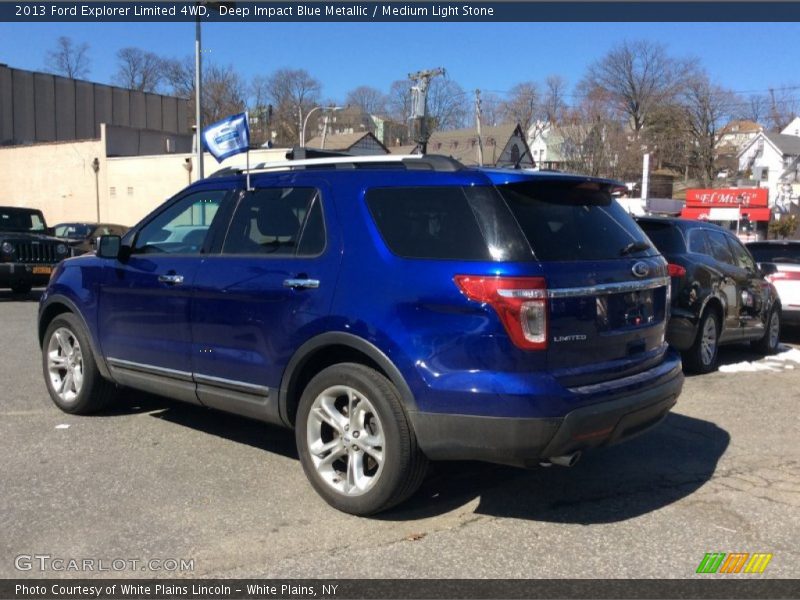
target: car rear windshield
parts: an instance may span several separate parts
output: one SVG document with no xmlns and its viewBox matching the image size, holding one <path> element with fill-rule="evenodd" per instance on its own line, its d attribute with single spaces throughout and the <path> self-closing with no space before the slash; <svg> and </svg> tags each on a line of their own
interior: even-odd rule
<svg viewBox="0 0 800 600">
<path fill-rule="evenodd" d="M 661 222 L 642 220 L 637 223 L 644 231 L 660 252 L 667 254 L 680 254 L 686 252 L 685 243 L 681 232 L 672 224 L 668 222 Z"/>
<path fill-rule="evenodd" d="M 406 258 L 500 261 L 512 260 L 517 261 L 532 260 L 532 254 L 515 221 L 495 189 L 490 187 L 437 186 L 433 187 L 398 187 L 370 189 L 366 195 L 367 206 L 385 243 L 394 254 Z"/>
<path fill-rule="evenodd" d="M 764 262 L 787 263 L 800 264 L 800 244 L 748 244 L 747 247 L 755 258 L 757 262 Z"/>
<path fill-rule="evenodd" d="M 633 256 L 652 256 L 658 254 L 644 234 L 626 211 L 613 200 L 607 187 L 601 183 L 568 180 L 564 181 L 535 181 L 503 185 L 498 188 L 516 218 L 536 257 L 546 261 L 603 260 Z"/>
<path fill-rule="evenodd" d="M 41 212 L 23 209 L 3 207 L 0 210 L 0 231 L 14 231 L 37 232 L 43 232 L 46 228 L 44 219 Z"/>
</svg>

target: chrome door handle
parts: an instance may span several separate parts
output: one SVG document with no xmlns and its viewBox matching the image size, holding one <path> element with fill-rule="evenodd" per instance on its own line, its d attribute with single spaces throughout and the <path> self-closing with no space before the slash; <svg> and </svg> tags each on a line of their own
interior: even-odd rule
<svg viewBox="0 0 800 600">
<path fill-rule="evenodd" d="M 283 286 L 289 288 L 298 289 L 302 288 L 311 289 L 315 289 L 319 287 L 321 281 L 314 279 L 287 279 L 283 281 Z"/>
<path fill-rule="evenodd" d="M 172 285 L 178 285 L 183 283 L 184 279 L 183 275 L 171 274 L 164 275 L 160 275 L 157 280 L 162 283 L 166 283 Z"/>
</svg>

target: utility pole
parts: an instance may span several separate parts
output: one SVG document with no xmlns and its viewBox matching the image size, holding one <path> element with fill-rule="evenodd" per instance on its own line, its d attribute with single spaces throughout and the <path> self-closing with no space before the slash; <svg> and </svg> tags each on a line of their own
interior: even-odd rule
<svg viewBox="0 0 800 600">
<path fill-rule="evenodd" d="M 483 150 L 482 143 L 481 120 L 481 106 L 480 89 L 475 89 L 475 111 L 477 135 L 477 141 L 478 163 L 479 166 L 483 166 Z"/>
<path fill-rule="evenodd" d="M 427 144 L 430 134 L 428 127 L 428 117 L 427 94 L 430 82 L 433 78 L 440 75 L 445 76 L 445 69 L 440 67 L 435 69 L 425 70 L 410 74 L 408 77 L 416 83 L 411 87 L 412 95 L 412 103 L 411 118 L 414 122 L 413 131 L 413 135 L 414 141 L 421 145 L 422 154 L 427 153 Z"/>
</svg>

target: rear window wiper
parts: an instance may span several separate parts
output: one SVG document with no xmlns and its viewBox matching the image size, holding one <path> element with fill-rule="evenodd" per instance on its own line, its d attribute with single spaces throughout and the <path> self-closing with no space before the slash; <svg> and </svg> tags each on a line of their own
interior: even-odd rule
<svg viewBox="0 0 800 600">
<path fill-rule="evenodd" d="M 642 241 L 634 241 L 629 243 L 620 250 L 620 255 L 624 256 L 634 252 L 640 252 L 651 248 L 651 246 L 648 242 Z"/>
</svg>

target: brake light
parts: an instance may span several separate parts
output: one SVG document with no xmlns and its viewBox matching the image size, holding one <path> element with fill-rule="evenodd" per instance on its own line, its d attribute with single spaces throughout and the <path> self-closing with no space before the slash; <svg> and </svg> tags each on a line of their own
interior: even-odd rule
<svg viewBox="0 0 800 600">
<path fill-rule="evenodd" d="M 668 266 L 668 272 L 670 277 L 682 277 L 686 275 L 686 269 L 682 266 L 677 264 L 670 263 Z"/>
<path fill-rule="evenodd" d="M 453 278 L 459 289 L 471 300 L 491 305 L 498 315 L 513 343 L 519 348 L 529 350 L 543 350 L 547 348 L 547 338 L 548 330 L 546 282 L 544 278 L 532 277 L 490 277 L 459 275 Z"/>
</svg>

